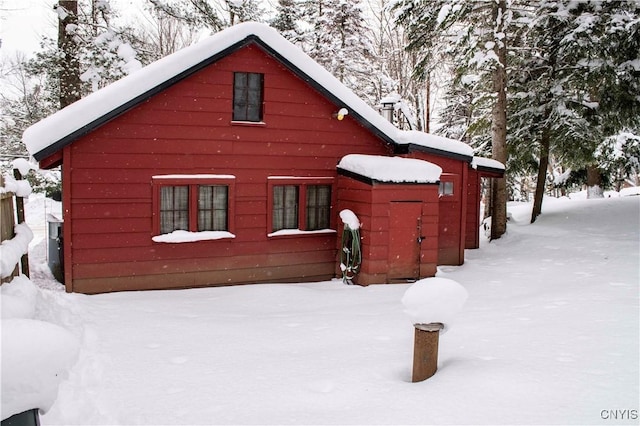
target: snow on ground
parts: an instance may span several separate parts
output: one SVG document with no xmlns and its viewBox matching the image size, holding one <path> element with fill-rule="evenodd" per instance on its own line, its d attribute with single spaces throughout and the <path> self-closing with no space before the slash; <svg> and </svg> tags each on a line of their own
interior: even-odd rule
<svg viewBox="0 0 640 426">
<path fill-rule="evenodd" d="M 187 290 L 116 293 L 91 296 L 64 293 L 45 271 L 43 239 L 32 247 L 33 279 L 41 288 L 35 317 L 62 325 L 82 340 L 79 360 L 59 389 L 58 400 L 41 420 L 43 425 L 107 424 L 638 424 L 639 378 L 639 240 L 640 196 L 593 200 L 545 199 L 543 213 L 533 225 L 528 224 L 530 205 L 512 204 L 509 209 L 512 217 L 506 237 L 466 253 L 467 262 L 461 267 L 441 267 L 437 275 L 459 282 L 470 294 L 452 329 L 440 338 L 439 371 L 425 382 L 411 383 L 413 327 L 400 302 L 409 285 L 347 286 L 339 280 L 312 284 L 270 284 Z"/>
</svg>

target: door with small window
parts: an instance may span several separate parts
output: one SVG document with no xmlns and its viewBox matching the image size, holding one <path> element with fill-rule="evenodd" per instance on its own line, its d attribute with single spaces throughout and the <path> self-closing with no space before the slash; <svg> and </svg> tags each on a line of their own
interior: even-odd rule
<svg viewBox="0 0 640 426">
<path fill-rule="evenodd" d="M 438 265 L 460 265 L 462 260 L 461 257 L 461 231 L 462 221 L 461 212 L 460 175 L 443 173 L 440 178 L 439 195 L 439 226 L 438 249 Z"/>
</svg>

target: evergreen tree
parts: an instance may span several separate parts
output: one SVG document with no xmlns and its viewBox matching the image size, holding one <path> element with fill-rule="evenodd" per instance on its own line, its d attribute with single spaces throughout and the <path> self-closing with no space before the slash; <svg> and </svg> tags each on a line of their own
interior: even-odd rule
<svg viewBox="0 0 640 426">
<path fill-rule="evenodd" d="M 47 90 L 60 95 L 62 107 L 97 89 L 117 80 L 141 67 L 143 63 L 148 63 L 150 58 L 137 53 L 141 45 L 131 28 L 111 26 L 111 21 L 116 15 L 106 0 L 93 0 L 89 3 L 68 1 L 60 3 L 56 9 L 60 24 L 58 42 L 45 38 L 41 44 L 42 49 L 26 66 L 32 75 L 47 75 Z M 77 10 L 65 7 L 75 3 Z"/>
<path fill-rule="evenodd" d="M 606 138 L 617 134 L 625 128 L 640 129 L 640 51 L 640 3 L 633 1 L 603 0 L 575 4 L 561 2 L 570 19 L 569 31 L 563 42 L 563 48 L 573 51 L 573 60 L 570 64 L 575 70 L 566 83 L 573 96 L 573 101 L 570 106 L 571 110 L 587 123 L 587 130 L 582 136 L 583 142 L 573 145 L 568 157 L 576 164 L 585 166 L 587 170 L 587 184 L 589 196 L 602 197 L 601 178 L 601 169 L 594 154 L 598 147 Z"/>
<path fill-rule="evenodd" d="M 424 78 L 429 75 L 443 54 L 450 59 L 455 77 L 449 95 L 461 94 L 463 105 L 469 98 L 464 87 L 471 84 L 476 92 L 470 103 L 460 109 L 461 102 L 455 102 L 456 113 L 463 112 L 461 117 L 450 111 L 450 118 L 458 117 L 457 122 L 468 124 L 466 131 L 486 129 L 486 125 L 474 125 L 475 120 L 486 120 L 490 116 L 491 130 L 491 146 L 493 158 L 507 164 L 506 132 L 507 36 L 511 33 L 512 9 L 507 7 L 507 0 L 498 0 L 491 2 L 471 2 L 463 0 L 397 0 L 394 5 L 399 23 L 407 32 L 409 43 L 407 48 L 419 55 L 415 71 L 416 76 Z M 492 225 L 492 239 L 498 238 L 506 231 L 506 206 L 507 196 L 505 180 L 497 180 L 493 186 L 494 193 L 491 199 Z M 467 140 L 473 141 L 473 135 L 467 134 Z M 479 113 L 469 116 L 469 112 Z M 483 146 L 487 145 L 485 136 Z"/>
<path fill-rule="evenodd" d="M 296 0 L 279 0 L 276 9 L 276 15 L 271 22 L 270 25 L 276 29 L 284 37 L 295 44 L 300 44 L 304 39 L 303 32 L 299 25 L 302 15 L 301 7 Z"/>
<path fill-rule="evenodd" d="M 540 214 L 543 194 L 549 183 L 548 166 L 552 157 L 564 168 L 585 169 L 590 186 L 600 188 L 599 156 L 594 155 L 595 150 L 607 137 L 626 129 L 638 128 L 638 73 L 633 66 L 640 50 L 638 34 L 638 5 L 632 2 L 602 1 L 594 2 L 540 1 L 528 4 L 532 15 L 525 37 L 525 47 L 520 51 L 518 67 L 514 67 L 511 90 L 512 102 L 510 145 L 515 158 L 519 158 L 522 164 L 530 164 L 531 160 L 537 158 L 537 180 L 532 217 L 532 221 Z M 602 152 L 611 151 L 603 147 Z"/>
<path fill-rule="evenodd" d="M 192 28 L 200 29 L 205 28 L 215 32 L 241 22 L 252 21 L 262 22 L 264 19 L 265 11 L 259 0 L 189 0 L 185 1 L 179 0 L 149 0 L 155 10 L 179 20 Z"/>
<path fill-rule="evenodd" d="M 371 80 L 371 60 L 374 51 L 360 0 L 317 0 L 306 4 L 307 15 L 313 27 L 313 38 L 307 53 L 353 91 L 371 104 L 377 103 L 375 89 Z"/>
</svg>

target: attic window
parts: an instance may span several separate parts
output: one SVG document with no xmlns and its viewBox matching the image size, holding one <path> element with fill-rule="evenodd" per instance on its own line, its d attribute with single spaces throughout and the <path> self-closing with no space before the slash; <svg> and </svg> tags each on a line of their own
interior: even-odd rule
<svg viewBox="0 0 640 426">
<path fill-rule="evenodd" d="M 260 73 L 234 72 L 234 79 L 233 106 L 233 121 L 257 122 L 261 122 L 263 117 L 263 97 L 264 75 Z"/>
</svg>

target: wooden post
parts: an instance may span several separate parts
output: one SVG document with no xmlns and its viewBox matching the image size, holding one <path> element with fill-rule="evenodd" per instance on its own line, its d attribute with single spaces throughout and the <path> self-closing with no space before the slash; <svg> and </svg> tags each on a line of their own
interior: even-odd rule
<svg viewBox="0 0 640 426">
<path fill-rule="evenodd" d="M 19 224 L 25 222 L 25 217 L 24 202 L 23 197 L 16 196 L 16 209 L 17 223 Z M 21 258 L 21 268 L 22 274 L 29 278 L 29 268 L 28 253 L 25 253 Z M 22 176 L 19 170 L 14 169 L 14 176 L 16 180 L 22 180 Z"/>
<path fill-rule="evenodd" d="M 425 380 L 434 375 L 437 369 L 439 334 L 444 325 L 440 323 L 431 323 L 429 324 L 415 324 L 414 355 L 412 382 L 417 382 Z"/>
</svg>

